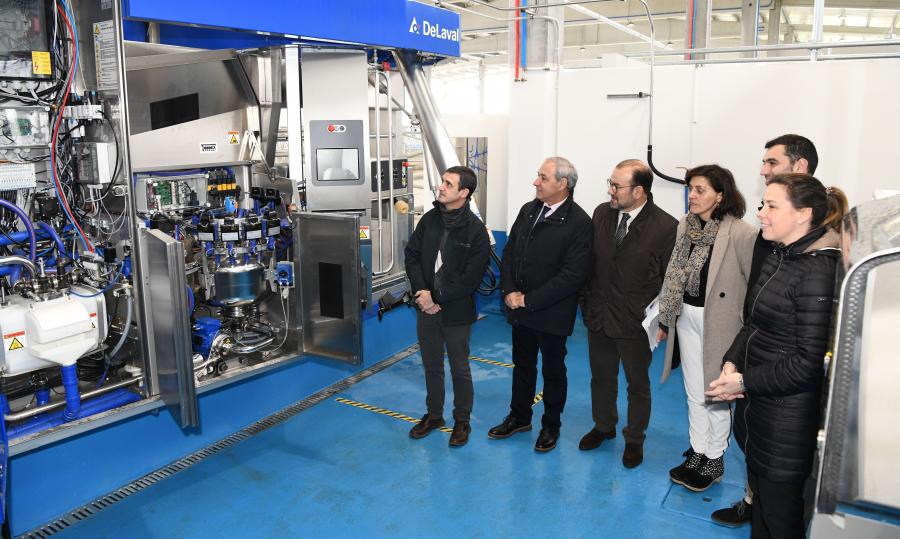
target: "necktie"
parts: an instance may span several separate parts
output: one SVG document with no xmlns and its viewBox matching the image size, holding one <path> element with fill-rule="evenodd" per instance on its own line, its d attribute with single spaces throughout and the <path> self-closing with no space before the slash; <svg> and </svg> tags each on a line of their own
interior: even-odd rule
<svg viewBox="0 0 900 539">
<path fill-rule="evenodd" d="M 616 246 L 619 246 L 624 238 L 627 232 L 627 222 L 631 216 L 627 213 L 623 213 L 621 219 L 615 232 L 615 240 Z"/>
<path fill-rule="evenodd" d="M 544 205 L 540 213 L 533 226 L 533 227 L 537 224 L 545 220 L 546 215 L 550 209 L 550 206 Z"/>
</svg>

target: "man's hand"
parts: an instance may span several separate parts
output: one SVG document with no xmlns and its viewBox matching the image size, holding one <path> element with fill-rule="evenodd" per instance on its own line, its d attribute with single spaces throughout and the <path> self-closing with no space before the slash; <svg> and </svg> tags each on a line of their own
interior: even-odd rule
<svg viewBox="0 0 900 539">
<path fill-rule="evenodd" d="M 504 301 L 506 305 L 509 309 L 515 309 L 525 307 L 524 294 L 520 292 L 513 292 L 508 294 L 504 297 Z"/>
<path fill-rule="evenodd" d="M 441 308 L 439 304 L 433 303 L 431 308 L 423 311 L 426 314 L 430 315 L 434 315 L 441 311 Z"/>
<path fill-rule="evenodd" d="M 435 306 L 430 290 L 420 290 L 415 293 L 415 301 L 420 310 L 427 313 L 431 309 Z M 432 312 L 427 314 L 433 314 Z"/>
</svg>

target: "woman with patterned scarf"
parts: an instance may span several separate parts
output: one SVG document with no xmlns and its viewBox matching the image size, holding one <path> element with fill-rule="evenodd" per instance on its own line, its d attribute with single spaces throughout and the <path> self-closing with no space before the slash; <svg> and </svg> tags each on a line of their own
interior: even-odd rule
<svg viewBox="0 0 900 539">
<path fill-rule="evenodd" d="M 723 356 L 742 326 L 742 310 L 748 284 L 753 246 L 758 231 L 741 219 L 745 212 L 745 202 L 730 171 L 717 165 L 704 165 L 689 170 L 686 175 L 689 211 L 679 224 L 675 247 L 666 272 L 659 302 L 659 341 L 668 336 L 663 382 L 671 369 L 675 333 L 677 332 L 689 417 L 690 448 L 684 453 L 685 461 L 670 471 L 670 480 L 694 491 L 703 491 L 724 475 L 724 456 L 731 428 L 730 405 L 708 401 L 704 393 L 708 385 L 719 376 Z"/>
</svg>

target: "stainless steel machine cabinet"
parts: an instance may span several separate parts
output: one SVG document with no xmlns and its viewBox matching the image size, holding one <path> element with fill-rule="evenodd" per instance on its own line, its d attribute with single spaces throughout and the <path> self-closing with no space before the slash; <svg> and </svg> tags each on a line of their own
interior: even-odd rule
<svg viewBox="0 0 900 539">
<path fill-rule="evenodd" d="M 828 363 L 829 389 L 825 426 L 819 437 L 820 466 L 814 514 L 809 533 L 813 538 L 875 538 L 900 537 L 900 475 L 897 471 L 897 457 L 900 453 L 900 431 L 897 413 L 900 408 L 900 394 L 897 384 L 900 379 L 900 363 L 897 359 L 897 329 L 900 325 L 900 195 L 867 202 L 852 209 L 844 219 L 842 235 L 842 248 L 845 272 L 840 289 L 834 355 Z"/>
</svg>

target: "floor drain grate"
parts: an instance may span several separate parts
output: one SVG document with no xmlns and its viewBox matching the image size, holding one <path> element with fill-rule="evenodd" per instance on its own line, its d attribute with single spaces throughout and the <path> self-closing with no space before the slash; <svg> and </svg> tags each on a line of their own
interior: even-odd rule
<svg viewBox="0 0 900 539">
<path fill-rule="evenodd" d="M 97 514 L 104 509 L 152 485 L 186 469 L 217 453 L 269 428 L 273 427 L 363 380 L 399 362 L 418 351 L 418 345 L 413 345 L 376 364 L 315 393 L 306 398 L 272 414 L 221 440 L 148 474 L 65 515 L 19 536 L 18 539 L 45 539 L 64 530 L 70 526 Z"/>
</svg>

